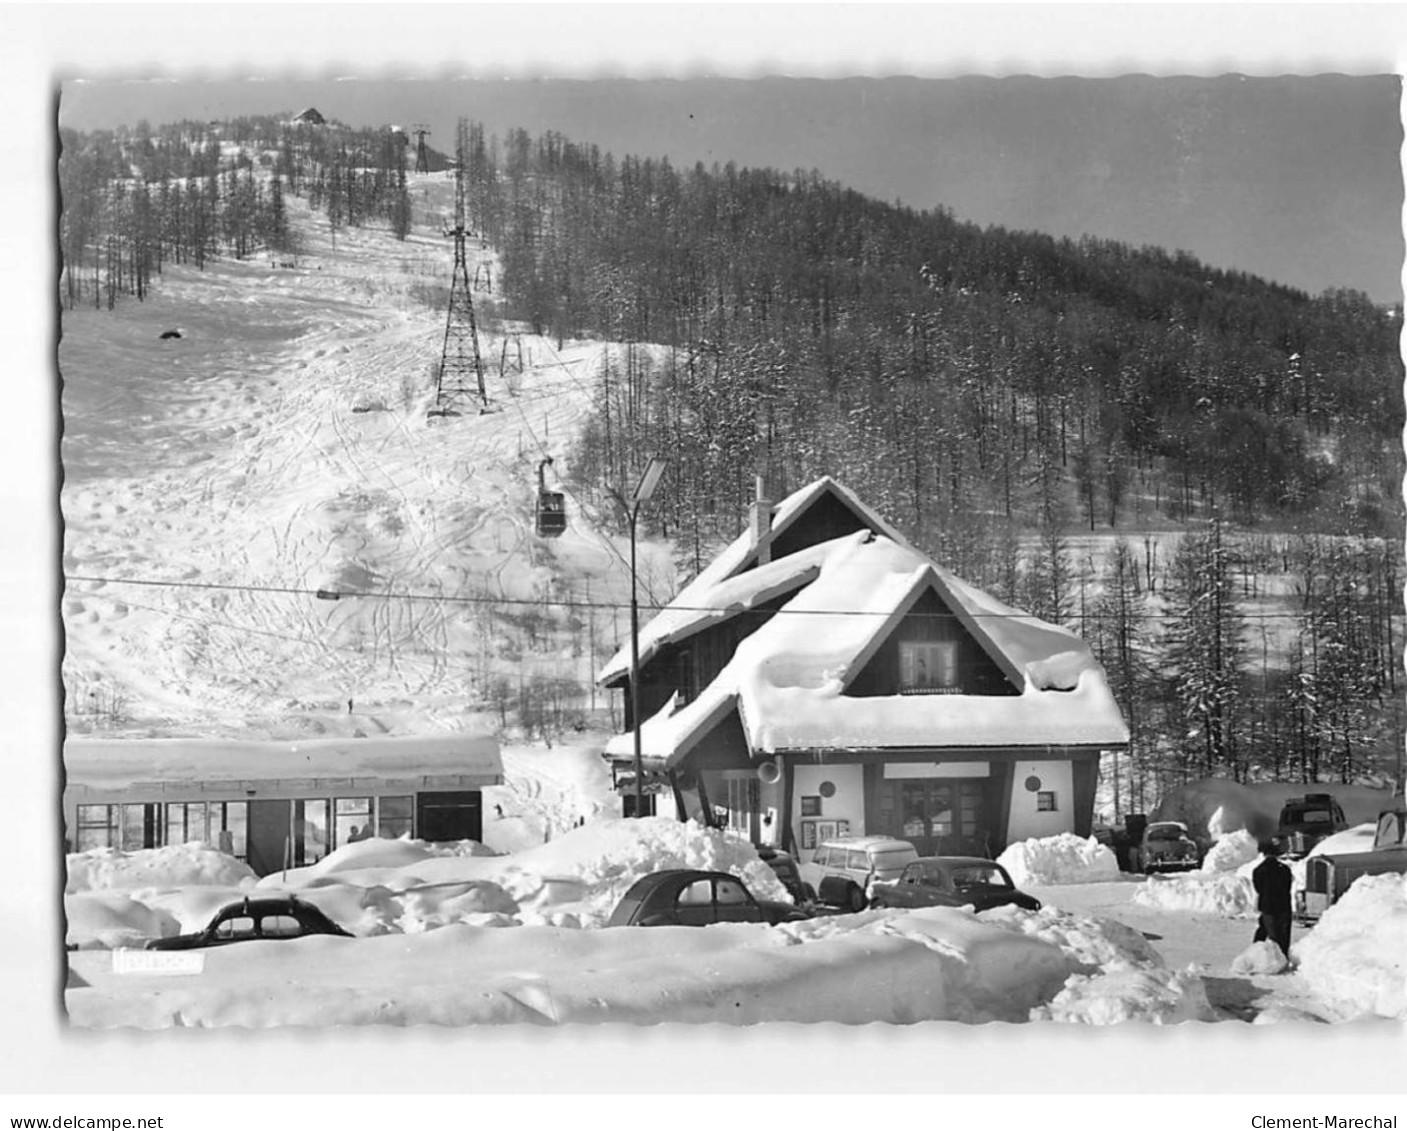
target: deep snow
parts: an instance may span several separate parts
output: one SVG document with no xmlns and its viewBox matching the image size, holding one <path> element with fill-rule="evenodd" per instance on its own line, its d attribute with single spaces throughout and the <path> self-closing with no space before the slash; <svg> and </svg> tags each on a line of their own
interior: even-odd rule
<svg viewBox="0 0 1407 1131">
<path fill-rule="evenodd" d="M 1035 914 L 1007 907 L 976 915 L 971 909 L 877 910 L 782 925 L 723 925 L 707 928 L 601 928 L 610 911 L 634 878 L 665 867 L 697 867 L 738 873 L 758 897 L 786 900 L 785 891 L 748 842 L 701 826 L 662 819 L 605 819 L 576 828 L 537 848 L 500 856 L 473 842 L 434 846 L 406 839 L 362 841 L 342 847 L 314 866 L 256 879 L 207 848 L 182 846 L 127 855 L 101 850 L 70 856 L 69 933 L 74 978 L 65 1000 L 79 1026 L 480 1023 L 760 1021 L 1053 1021 L 1096 1025 L 1135 1020 L 1156 1024 L 1216 1019 L 1203 966 L 1171 967 L 1145 932 L 1112 916 L 1071 910 L 1073 893 L 1167 886 L 1160 880 L 1110 882 L 1104 858 L 1061 839 L 1025 842 L 1022 857 L 1062 882 L 1040 888 L 1046 906 Z M 1306 984 L 1323 999 L 1320 1017 L 1407 1016 L 1400 990 L 1407 901 L 1401 876 L 1355 887 L 1294 950 Z M 251 892 L 291 891 L 317 904 L 358 938 L 247 943 L 198 953 L 199 972 L 122 973 L 113 949 L 201 927 L 220 905 Z M 1229 961 L 1231 975 L 1273 974 L 1271 956 L 1259 952 Z M 1235 873 L 1202 876 L 1205 886 Z"/>
<path fill-rule="evenodd" d="M 783 925 L 724 925 L 707 928 L 600 928 L 619 897 L 637 876 L 670 866 L 733 870 L 761 898 L 786 899 L 785 891 L 749 843 L 687 822 L 617 819 L 587 824 L 535 849 L 508 856 L 485 855 L 479 845 L 430 846 L 408 840 L 356 842 L 309 868 L 229 885 L 237 870 L 191 865 L 206 854 L 189 847 L 142 852 L 141 867 L 86 867 L 87 887 L 70 895 L 72 967 L 82 982 L 66 994 L 70 1016 L 81 1026 L 216 1025 L 625 1021 L 882 1021 L 1051 1019 L 1092 1023 L 1134 1019 L 1160 1023 L 1213 1016 L 1198 977 L 1171 972 L 1141 935 L 1120 925 L 1068 914 L 1050 906 L 1035 915 L 1010 908 L 978 915 L 967 909 L 863 912 Z M 201 952 L 199 973 L 122 974 L 107 948 L 195 927 L 221 902 L 255 891 L 291 890 L 313 901 L 360 937 L 250 943 Z M 77 872 L 98 852 L 75 858 Z"/>
</svg>

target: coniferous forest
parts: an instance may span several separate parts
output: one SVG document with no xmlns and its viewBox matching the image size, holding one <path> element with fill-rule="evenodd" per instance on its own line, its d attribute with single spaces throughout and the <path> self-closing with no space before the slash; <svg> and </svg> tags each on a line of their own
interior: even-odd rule
<svg viewBox="0 0 1407 1131">
<path fill-rule="evenodd" d="M 674 540 L 689 571 L 739 531 L 760 474 L 774 499 L 823 474 L 843 481 L 942 565 L 1009 602 L 1082 632 L 1101 656 L 1134 734 L 1125 789 L 1152 800 L 1166 782 L 1204 775 L 1352 780 L 1389 766 L 1401 741 L 1402 367 L 1397 348 L 1402 314 L 1348 289 L 1314 295 L 1204 263 L 1181 251 L 974 226 L 947 212 L 873 200 L 810 171 L 672 165 L 665 159 L 608 154 L 555 133 L 494 137 L 467 120 L 458 129 L 470 224 L 502 257 L 495 298 L 504 314 L 545 335 L 636 343 L 625 364 L 596 373 L 597 405 L 568 473 L 608 516 L 607 488 L 630 482 L 652 452 L 669 455 L 670 471 L 644 522 Z M 165 263 L 289 253 L 296 241 L 282 212 L 285 192 L 306 197 L 332 227 L 384 224 L 403 238 L 412 220 L 405 172 L 415 155 L 394 132 L 254 119 L 61 136 L 60 301 L 69 307 L 141 299 Z M 1247 613 L 1268 574 L 1292 579 L 1283 614 L 1294 628 L 1287 646 Z M 1157 557 L 1148 532 L 1178 532 L 1174 550 Z M 1102 539 L 1100 559 L 1077 548 Z"/>
</svg>

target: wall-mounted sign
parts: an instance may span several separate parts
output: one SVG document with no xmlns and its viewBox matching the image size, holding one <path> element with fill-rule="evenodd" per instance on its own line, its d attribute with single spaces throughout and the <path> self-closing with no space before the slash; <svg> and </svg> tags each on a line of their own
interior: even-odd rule
<svg viewBox="0 0 1407 1131">
<path fill-rule="evenodd" d="M 819 794 L 824 798 L 828 798 L 833 797 L 836 793 L 836 787 L 834 783 L 830 781 L 823 781 L 818 788 Z"/>
<path fill-rule="evenodd" d="M 1026 778 L 1024 783 L 1026 790 L 1033 793 L 1041 790 L 1042 784 L 1041 778 L 1035 775 L 1031 775 Z"/>
</svg>

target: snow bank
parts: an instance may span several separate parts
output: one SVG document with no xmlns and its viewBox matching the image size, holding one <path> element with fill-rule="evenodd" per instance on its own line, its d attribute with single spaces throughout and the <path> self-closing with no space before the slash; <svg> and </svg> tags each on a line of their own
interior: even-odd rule
<svg viewBox="0 0 1407 1131">
<path fill-rule="evenodd" d="M 179 933 L 177 922 L 172 916 L 135 899 L 122 891 L 81 892 L 66 898 L 65 911 L 67 920 L 66 943 L 81 949 L 133 947 L 140 948 L 147 939 Z"/>
<path fill-rule="evenodd" d="M 1234 872 L 1243 865 L 1258 858 L 1259 854 L 1258 842 L 1253 835 L 1243 828 L 1229 833 L 1222 834 L 1204 856 L 1200 869 L 1202 873 Z"/>
<path fill-rule="evenodd" d="M 1063 833 L 1053 837 L 1028 839 L 1008 846 L 998 858 L 1018 887 L 1029 885 L 1055 885 L 1089 883 L 1118 879 L 1120 874 L 1114 852 L 1093 838 L 1083 839 L 1069 833 Z"/>
<path fill-rule="evenodd" d="M 1191 971 L 1179 972 L 1164 970 L 1126 969 L 1091 975 L 1078 975 L 1047 1005 L 1032 1011 L 1032 1019 L 1104 1025 L 1137 1020 L 1163 1025 L 1196 1020 L 1215 1021 L 1215 1014 L 1207 998 L 1202 980 Z"/>
<path fill-rule="evenodd" d="M 966 909 L 936 908 L 913 911 L 886 910 L 824 918 L 773 928 L 743 923 L 700 928 L 617 928 L 597 932 L 526 926 L 508 932 L 461 924 L 412 936 L 254 943 L 206 952 L 200 976 L 114 975 L 103 954 L 75 954 L 74 969 L 83 984 L 65 996 L 70 1018 L 78 1026 L 266 1025 L 568 1023 L 818 1022 L 1023 1021 L 1042 1018 L 1093 1023 L 1140 1019 L 1160 1023 L 1202 1016 L 1206 1001 L 1194 976 L 1170 973 L 1136 934 L 1104 922 L 1047 911 L 1034 915 L 1013 908 L 977 915 Z"/>
<path fill-rule="evenodd" d="M 243 881 L 254 879 L 254 873 L 246 864 L 203 843 L 193 842 L 187 844 L 125 852 L 106 847 L 67 855 L 67 893 L 106 889 L 154 886 L 197 885 L 238 886 Z"/>
<path fill-rule="evenodd" d="M 1259 841 L 1271 836 L 1277 831 L 1280 811 L 1287 800 L 1310 793 L 1329 793 L 1339 801 L 1350 824 L 1375 821 L 1380 811 L 1391 807 L 1391 789 L 1331 783 L 1269 783 L 1243 784 L 1223 779 L 1200 779 L 1177 788 L 1163 798 L 1150 815 L 1150 821 L 1177 820 L 1186 823 L 1194 839 L 1208 840 L 1243 829 Z"/>
<path fill-rule="evenodd" d="M 1192 873 L 1169 877 L 1152 876 L 1134 893 L 1133 902 L 1143 906 L 1165 910 L 1203 913 L 1232 918 L 1256 915 L 1256 897 L 1248 876 L 1238 872 Z"/>
<path fill-rule="evenodd" d="M 1360 877 L 1336 903 L 1327 909 L 1312 931 L 1292 948 L 1301 976 L 1316 992 L 1351 1017 L 1372 1015 L 1407 1021 L 1407 877 L 1397 873 Z"/>
</svg>

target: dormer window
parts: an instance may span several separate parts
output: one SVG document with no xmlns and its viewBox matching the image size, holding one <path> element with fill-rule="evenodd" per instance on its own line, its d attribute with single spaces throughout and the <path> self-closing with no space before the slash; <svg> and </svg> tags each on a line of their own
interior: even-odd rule
<svg viewBox="0 0 1407 1131">
<path fill-rule="evenodd" d="M 959 692 L 956 659 L 957 646 L 955 641 L 906 641 L 900 643 L 900 690 L 902 694 L 953 694 Z"/>
</svg>

